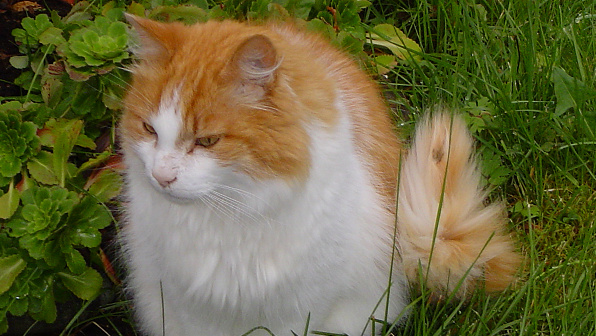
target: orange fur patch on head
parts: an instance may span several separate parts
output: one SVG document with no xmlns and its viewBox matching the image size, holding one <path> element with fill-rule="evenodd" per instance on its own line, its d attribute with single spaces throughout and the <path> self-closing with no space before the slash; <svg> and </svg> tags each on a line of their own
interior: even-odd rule
<svg viewBox="0 0 596 336">
<path fill-rule="evenodd" d="M 354 142 L 357 150 L 370 169 L 373 180 L 385 202 L 388 211 L 394 212 L 398 160 L 401 148 L 387 112 L 387 108 L 376 85 L 350 57 L 330 45 L 328 41 L 317 35 L 305 32 L 289 24 L 253 25 L 230 21 L 212 21 L 187 27 L 178 23 L 159 23 L 145 19 L 129 17 L 140 34 L 141 50 L 138 54 L 142 60 L 134 70 L 134 79 L 125 101 L 125 113 L 122 122 L 123 133 L 131 140 L 142 138 L 141 121 L 156 113 L 161 100 L 166 99 L 178 88 L 185 129 L 182 137 L 189 141 L 194 137 L 223 135 L 217 145 L 209 149 L 223 164 L 235 165 L 240 170 L 256 178 L 278 176 L 287 179 L 300 179 L 307 176 L 310 165 L 309 147 L 310 141 L 304 125 L 316 121 L 329 127 L 336 125 L 338 118 L 336 103 L 339 99 L 349 112 L 354 129 Z M 124 135 L 124 146 L 128 141 Z"/>
<path fill-rule="evenodd" d="M 139 53 L 141 61 L 134 70 L 134 78 L 125 102 L 125 113 L 122 120 L 125 147 L 128 140 L 136 141 L 143 138 L 142 122 L 158 112 L 160 102 L 178 90 L 180 110 L 183 116 L 184 126 L 181 142 L 200 137 L 218 135 L 222 139 L 210 151 L 224 165 L 231 165 L 256 178 L 279 176 L 288 179 L 307 177 L 309 166 L 309 137 L 303 125 L 314 117 L 330 124 L 335 119 L 334 84 L 322 68 L 304 61 L 310 58 L 301 54 L 300 48 L 286 43 L 284 38 L 268 27 L 248 25 L 230 21 L 212 22 L 190 26 L 178 24 L 157 23 L 146 19 L 131 18 L 140 32 L 141 49 L 149 51 Z"/>
</svg>

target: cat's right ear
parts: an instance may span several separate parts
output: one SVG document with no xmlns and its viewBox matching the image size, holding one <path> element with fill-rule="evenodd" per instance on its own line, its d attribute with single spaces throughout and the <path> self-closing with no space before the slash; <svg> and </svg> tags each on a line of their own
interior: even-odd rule
<svg viewBox="0 0 596 336">
<path fill-rule="evenodd" d="M 241 80 L 247 83 L 263 87 L 266 86 L 273 81 L 276 71 L 280 64 L 276 50 L 273 44 L 269 38 L 263 35 L 254 35 L 243 42 L 234 53 L 233 62 L 236 66 Z"/>
<path fill-rule="evenodd" d="M 252 104 L 260 101 L 265 97 L 275 81 L 276 73 L 280 65 L 279 56 L 272 42 L 268 37 L 258 34 L 250 37 L 243 41 L 233 54 L 231 65 L 224 74 L 223 77 L 226 82 L 233 83 L 234 92 L 235 96 L 245 103 Z"/>
<path fill-rule="evenodd" d="M 169 47 L 176 44 L 176 34 L 171 34 L 171 30 L 166 27 L 167 24 L 125 13 L 125 18 L 131 25 L 133 29 L 133 35 L 132 33 L 133 43 L 131 50 L 134 55 L 143 60 L 150 61 L 159 61 L 170 54 Z"/>
</svg>

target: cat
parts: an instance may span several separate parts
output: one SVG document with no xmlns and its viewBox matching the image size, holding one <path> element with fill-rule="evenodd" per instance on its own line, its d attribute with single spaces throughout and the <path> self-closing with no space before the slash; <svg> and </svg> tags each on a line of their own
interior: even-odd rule
<svg viewBox="0 0 596 336">
<path fill-rule="evenodd" d="M 409 289 L 423 273 L 425 285 L 439 295 L 453 293 L 462 299 L 477 287 L 501 291 L 514 280 L 519 257 L 505 228 L 503 204 L 487 204 L 473 150 L 473 141 L 460 117 L 442 108 L 420 122 L 410 150 L 399 140 L 378 87 L 352 59 L 325 40 L 290 23 L 251 24 L 232 21 L 210 21 L 189 26 L 178 23 L 162 23 L 127 14 L 139 43 L 134 52 L 140 61 L 131 68 L 133 75 L 118 128 L 126 169 L 123 235 L 124 255 L 129 272 L 127 280 L 141 332 L 148 335 L 236 336 L 261 326 L 252 335 L 281 335 L 302 334 L 305 328 L 352 335 L 371 334 L 371 317 L 398 321 L 408 314 Z"/>
</svg>

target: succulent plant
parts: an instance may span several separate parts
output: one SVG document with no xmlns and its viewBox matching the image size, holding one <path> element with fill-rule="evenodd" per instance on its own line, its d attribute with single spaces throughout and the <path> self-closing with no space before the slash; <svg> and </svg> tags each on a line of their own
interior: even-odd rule
<svg viewBox="0 0 596 336">
<path fill-rule="evenodd" d="M 103 280 L 99 272 L 90 266 L 81 252 L 98 247 L 101 241 L 101 230 L 111 223 L 111 216 L 106 207 L 98 202 L 94 196 L 85 196 L 58 186 L 51 187 L 31 185 L 19 195 L 21 205 L 8 221 L 4 222 L 0 231 L 0 319 L 0 334 L 8 330 L 7 313 L 16 316 L 20 316 L 26 313 L 37 320 L 53 323 L 57 318 L 56 300 L 66 300 L 69 296 L 69 292 L 84 300 L 91 300 L 99 294 Z"/>
<path fill-rule="evenodd" d="M 81 201 L 76 193 L 59 187 L 33 187 L 23 192 L 21 198 L 23 206 L 6 226 L 10 229 L 10 236 L 19 238 L 20 245 L 28 251 L 30 256 L 35 259 L 44 259 L 49 265 L 54 266 L 62 260 L 66 260 L 69 268 L 75 273 L 81 273 L 84 269 L 85 264 L 75 263 L 83 258 L 75 255 L 74 247 L 82 246 L 87 247 L 97 247 L 102 239 L 99 231 L 110 223 L 111 218 L 106 208 L 96 203 L 92 197 L 84 197 Z"/>
<path fill-rule="evenodd" d="M 5 186 L 9 183 L 11 178 L 18 174 L 21 170 L 23 164 L 37 152 L 39 148 L 39 139 L 36 134 L 37 127 L 31 122 L 22 122 L 18 113 L 12 110 L 0 111 L 0 187 Z"/>
<path fill-rule="evenodd" d="M 59 50 L 66 56 L 68 64 L 76 68 L 91 67 L 100 67 L 113 65 L 121 62 L 130 56 L 126 49 L 128 41 L 128 36 L 126 30 L 126 25 L 122 22 L 114 21 L 106 17 L 97 17 L 89 26 L 73 31 L 67 43 L 62 46 Z"/>
<path fill-rule="evenodd" d="M 34 46 L 38 44 L 41 36 L 47 30 L 54 26 L 46 14 L 41 14 L 33 18 L 27 17 L 22 20 L 21 24 L 24 29 L 18 28 L 13 30 L 11 34 L 15 37 L 15 41 L 23 46 Z"/>
</svg>

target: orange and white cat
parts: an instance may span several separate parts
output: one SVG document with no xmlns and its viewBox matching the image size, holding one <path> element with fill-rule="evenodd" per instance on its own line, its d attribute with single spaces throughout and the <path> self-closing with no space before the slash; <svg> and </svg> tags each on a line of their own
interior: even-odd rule
<svg viewBox="0 0 596 336">
<path fill-rule="evenodd" d="M 420 266 L 428 286 L 440 294 L 456 290 L 460 298 L 480 283 L 490 290 L 504 289 L 512 280 L 519 260 L 505 229 L 502 205 L 485 205 L 486 194 L 479 186 L 480 176 L 474 160 L 473 143 L 461 120 L 439 111 L 420 124 L 412 147 L 407 153 L 399 142 L 378 88 L 351 59 L 323 39 L 288 24 L 257 25 L 228 21 L 197 24 L 162 23 L 128 15 L 139 39 L 138 62 L 132 69 L 133 77 L 119 129 L 127 168 L 125 200 L 126 221 L 123 234 L 131 290 L 140 327 L 147 335 L 239 336 L 260 325 L 277 335 L 301 334 L 310 316 L 309 329 L 355 335 L 370 334 L 370 317 L 396 319 L 408 304 L 409 282 L 417 282 Z"/>
</svg>

